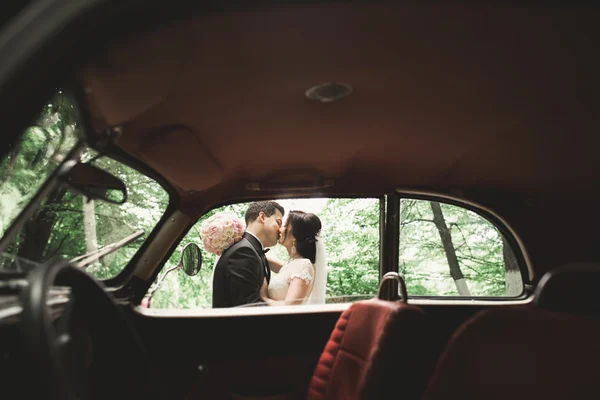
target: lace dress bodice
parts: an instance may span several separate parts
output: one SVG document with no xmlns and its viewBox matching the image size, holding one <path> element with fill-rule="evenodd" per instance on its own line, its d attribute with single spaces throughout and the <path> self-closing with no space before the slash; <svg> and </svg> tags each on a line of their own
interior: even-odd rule
<svg viewBox="0 0 600 400">
<path fill-rule="evenodd" d="M 314 283 L 315 268 L 309 259 L 301 258 L 291 260 L 284 264 L 278 273 L 272 275 L 268 288 L 268 294 L 270 299 L 277 300 L 284 300 L 286 296 L 291 283 L 295 279 L 301 279 L 305 284 L 310 285 L 309 294 L 312 290 L 312 287 Z M 306 303 L 306 298 L 302 301 Z"/>
</svg>

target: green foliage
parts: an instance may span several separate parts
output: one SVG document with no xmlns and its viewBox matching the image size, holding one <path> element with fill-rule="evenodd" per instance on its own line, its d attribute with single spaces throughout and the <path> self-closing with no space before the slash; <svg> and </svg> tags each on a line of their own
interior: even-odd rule
<svg viewBox="0 0 600 400">
<path fill-rule="evenodd" d="M 128 201 L 121 206 L 113 204 L 97 201 L 95 210 L 97 223 L 98 246 L 101 247 L 118 241 L 136 231 L 144 231 L 143 235 L 130 244 L 103 258 L 102 263 L 88 270 L 100 279 L 106 279 L 114 276 L 119 273 L 136 252 L 165 212 L 169 201 L 168 194 L 158 183 L 135 170 L 117 161 L 106 157 L 102 157 L 92 163 L 97 166 L 110 172 L 124 182 L 128 191 Z"/>
<path fill-rule="evenodd" d="M 74 103 L 62 91 L 58 91 L 53 101 L 45 106 L 32 125 L 26 129 L 20 139 L 12 145 L 6 157 L 0 161 L 0 208 L 2 212 L 0 216 L 0 236 L 10 226 L 18 214 L 22 210 L 67 154 L 74 146 L 77 140 L 79 128 L 74 117 L 76 110 Z"/>
<path fill-rule="evenodd" d="M 329 199 L 326 207 L 320 216 L 324 227 L 322 234 L 327 249 L 329 269 L 328 273 L 327 292 L 327 297 L 366 295 L 373 296 L 377 294 L 379 275 L 379 201 L 375 199 Z"/>
<path fill-rule="evenodd" d="M 433 221 L 433 215 L 428 201 L 409 199 L 402 199 L 401 204 L 401 215 L 399 261 L 400 271 L 406 279 L 409 294 L 439 296 L 458 295 L 455 284 L 450 274 L 445 252 L 437 229 Z M 461 269 L 472 295 L 477 296 L 502 296 L 506 294 L 502 238 L 497 228 L 484 218 L 466 209 L 447 204 L 441 204 L 444 217 L 451 234 L 455 252 Z"/>
<path fill-rule="evenodd" d="M 95 201 L 91 209 L 90 222 L 93 226 L 93 234 L 86 235 L 84 224 L 84 198 L 80 195 L 61 188 L 56 189 L 46 198 L 41 206 L 20 231 L 9 249 L 10 253 L 35 262 L 42 262 L 58 256 L 70 259 L 84 254 L 91 248 L 96 249 L 118 241 L 136 231 L 144 231 L 143 236 L 88 267 L 88 271 L 100 279 L 110 278 L 119 273 L 133 256 L 163 214 L 168 204 L 168 195 L 160 185 L 137 171 L 115 160 L 105 157 L 99 157 L 94 151 L 88 150 L 81 158 L 85 161 L 92 161 L 94 165 L 109 172 L 123 180 L 128 190 L 128 202 L 123 205 L 118 205 Z M 75 145 L 78 139 L 77 110 L 68 96 L 59 91 L 53 101 L 47 105 L 33 125 L 26 130 L 18 143 L 14 145 L 7 157 L 0 161 L 0 205 L 3 210 L 0 221 L 0 235 L 9 225 Z M 11 268 L 15 265 L 10 257 L 4 259 L 3 268 Z"/>
</svg>

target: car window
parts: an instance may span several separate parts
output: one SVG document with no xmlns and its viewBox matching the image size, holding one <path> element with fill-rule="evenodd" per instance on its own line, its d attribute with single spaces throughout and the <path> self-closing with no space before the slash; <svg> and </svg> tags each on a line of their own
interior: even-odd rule
<svg viewBox="0 0 600 400">
<path fill-rule="evenodd" d="M 515 297 L 521 294 L 524 286 L 517 260 L 509 243 L 489 220 L 474 212 L 462 207 L 433 201 L 404 198 L 400 200 L 399 272 L 404 276 L 410 297 L 428 296 L 438 298 L 457 297 Z M 321 219 L 323 226 L 321 234 L 327 251 L 327 275 L 325 303 L 346 303 L 374 297 L 378 292 L 380 243 L 379 222 L 380 199 L 350 198 L 320 198 L 311 199 L 277 200 L 286 210 L 285 221 L 288 211 L 298 209 L 315 213 Z M 213 270 L 217 256 L 207 251 L 201 237 L 202 224 L 215 215 L 226 213 L 242 220 L 249 203 L 226 205 L 211 211 L 199 219 L 182 241 L 162 271 L 167 271 L 177 266 L 183 247 L 189 243 L 197 243 L 201 248 L 203 259 L 201 272 L 191 278 L 176 268 L 156 281 L 149 291 L 144 303 L 154 308 L 211 308 Z M 270 249 L 270 254 L 283 261 L 290 259 L 287 250 L 279 244 Z"/>
<path fill-rule="evenodd" d="M 163 215 L 168 205 L 168 194 L 157 182 L 119 161 L 106 156 L 101 156 L 91 149 L 84 149 L 81 160 L 109 173 L 121 180 L 127 188 L 127 200 L 122 204 L 115 204 L 100 200 L 89 199 L 63 185 L 52 190 L 14 238 L 12 242 L 0 258 L 0 270 L 27 270 L 46 261 L 58 257 L 73 260 L 97 278 L 104 279 L 116 276 L 127 264 Z M 44 182 L 65 158 L 78 141 L 79 135 L 78 115 L 75 105 L 66 94 L 59 92 L 54 100 L 46 106 L 37 121 L 25 131 L 21 139 L 2 161 L 0 188 L 1 217 L 0 228 L 2 234 L 15 220 Z M 88 264 L 85 263 L 85 255 L 99 252 L 128 238 L 132 240 L 119 249 Z"/>
<path fill-rule="evenodd" d="M 405 278 L 409 295 L 414 296 L 464 296 L 468 297 L 487 296 L 519 296 L 523 290 L 523 283 L 517 261 L 510 245 L 496 227 L 486 219 L 474 212 L 458 206 L 433 201 L 413 199 L 401 199 L 400 207 L 399 271 Z"/>
<path fill-rule="evenodd" d="M 321 237 L 327 253 L 327 274 L 325 303 L 344 303 L 374 297 L 378 292 L 379 262 L 379 199 L 367 198 L 317 198 L 315 199 L 292 199 L 276 200 L 286 210 L 285 221 L 290 210 L 301 210 L 316 214 L 322 222 Z M 243 221 L 249 202 L 225 206 L 213 210 L 199 219 L 179 245 L 178 249 L 172 256 L 162 271 L 167 271 L 178 263 L 183 247 L 189 243 L 197 243 L 202 249 L 203 260 L 201 271 L 196 275 L 191 277 L 186 275 L 180 270 L 171 271 L 163 280 L 157 279 L 161 286 L 150 288 L 151 299 L 146 299 L 145 304 L 150 303 L 152 308 L 210 308 L 212 303 L 212 275 L 215 262 L 217 256 L 207 251 L 201 239 L 201 227 L 203 222 L 218 213 L 230 213 Z M 283 262 L 291 258 L 286 249 L 279 244 L 270 248 L 269 254 Z M 272 273 L 272 281 L 278 274 Z"/>
</svg>

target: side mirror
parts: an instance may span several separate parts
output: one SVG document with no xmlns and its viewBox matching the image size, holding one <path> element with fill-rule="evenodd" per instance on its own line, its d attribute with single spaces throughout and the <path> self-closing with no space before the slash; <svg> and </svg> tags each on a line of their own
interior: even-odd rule
<svg viewBox="0 0 600 400">
<path fill-rule="evenodd" d="M 93 199 L 97 199 L 116 204 L 122 204 L 126 202 L 127 198 L 127 190 L 123 181 L 108 172 L 89 164 L 78 163 L 67 172 L 60 176 L 60 181 L 70 189 L 87 197 Z"/>
<path fill-rule="evenodd" d="M 198 273 L 201 268 L 202 262 L 202 255 L 200 247 L 194 243 L 188 243 L 183 249 L 179 265 L 188 276 L 194 276 Z"/>
<path fill-rule="evenodd" d="M 200 271 L 202 263 L 202 253 L 200 247 L 194 243 L 188 243 L 183 248 L 180 259 L 177 265 L 174 266 L 165 271 L 162 276 L 158 278 L 154 285 L 150 288 L 140 306 L 150 309 L 153 295 L 167 275 L 174 270 L 181 269 L 189 276 L 195 276 Z"/>
</svg>

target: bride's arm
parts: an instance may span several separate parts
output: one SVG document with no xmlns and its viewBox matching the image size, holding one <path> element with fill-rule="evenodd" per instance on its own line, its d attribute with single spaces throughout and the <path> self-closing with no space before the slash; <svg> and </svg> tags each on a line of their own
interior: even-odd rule
<svg viewBox="0 0 600 400">
<path fill-rule="evenodd" d="M 263 300 L 269 305 L 295 305 L 302 304 L 303 300 L 309 295 L 310 284 L 307 284 L 305 280 L 299 277 L 296 277 L 291 281 L 290 286 L 287 292 L 285 299 L 277 301 L 263 297 Z"/>
<path fill-rule="evenodd" d="M 269 264 L 269 266 L 270 270 L 276 273 L 280 273 L 279 272 L 282 267 L 284 263 L 279 260 L 278 260 L 269 254 L 267 254 L 266 257 Z"/>
</svg>

